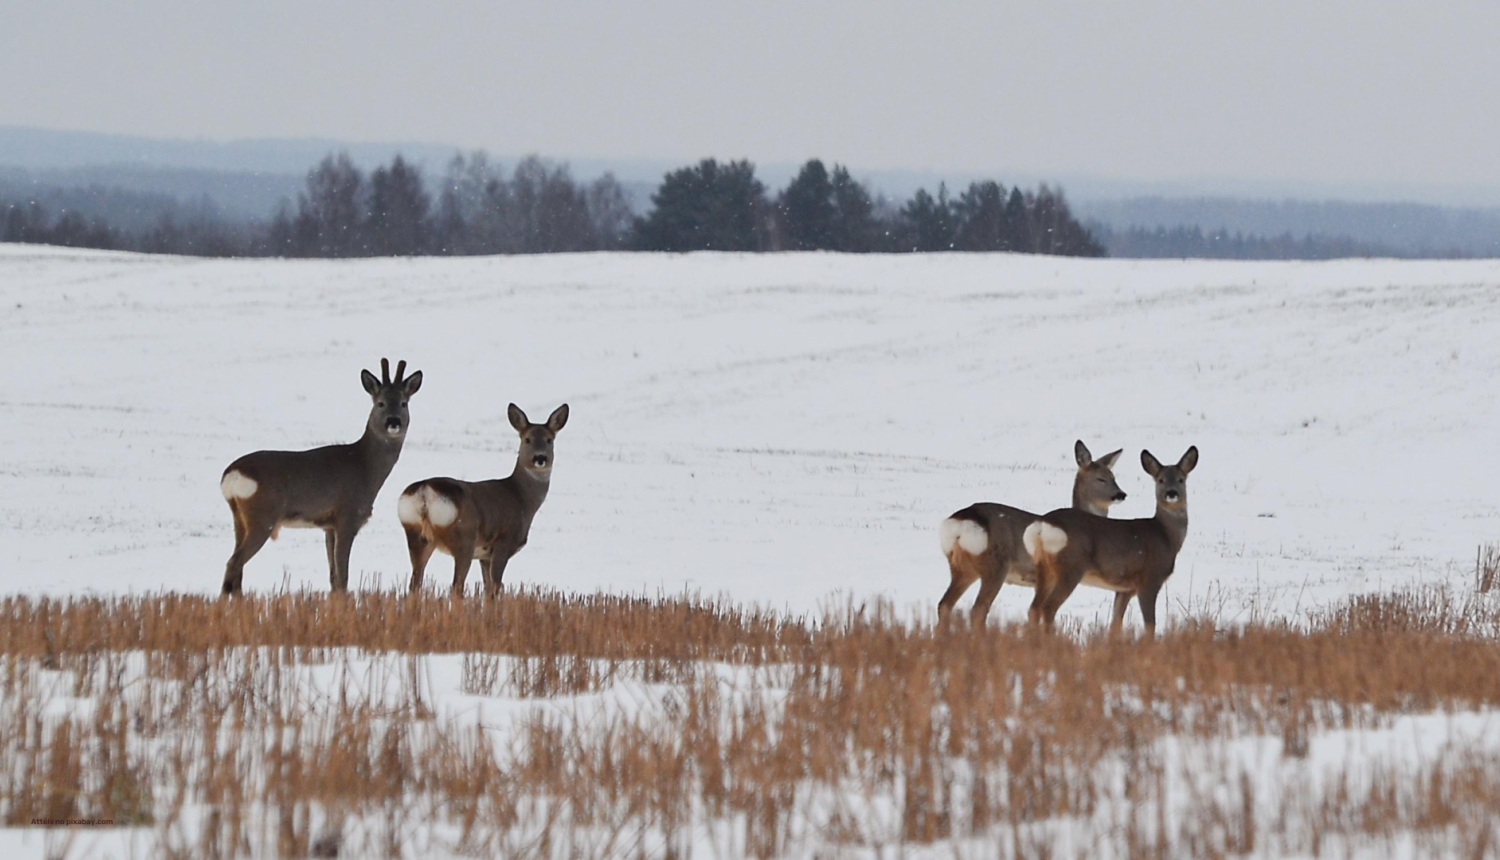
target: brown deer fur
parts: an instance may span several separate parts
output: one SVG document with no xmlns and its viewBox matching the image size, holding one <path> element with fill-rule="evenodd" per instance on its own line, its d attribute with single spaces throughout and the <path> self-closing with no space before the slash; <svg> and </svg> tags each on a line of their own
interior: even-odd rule
<svg viewBox="0 0 1500 860">
<path fill-rule="evenodd" d="M 951 515 L 941 527 L 942 549 L 949 562 L 951 583 L 939 602 L 939 616 L 946 619 L 964 592 L 976 581 L 982 584 L 970 615 L 974 624 L 982 624 L 1002 585 L 1007 582 L 1032 587 L 1036 584 L 1035 565 L 1023 545 L 1023 531 L 1040 515 L 998 503 L 976 503 Z M 1126 495 L 1118 486 L 1112 468 L 1121 452 L 1117 450 L 1095 461 L 1083 441 L 1075 441 L 1075 459 L 1078 467 L 1072 491 L 1072 508 L 1098 516 L 1107 516 L 1110 505 L 1126 499 Z M 977 552 L 971 552 L 982 536 L 984 547 Z M 965 523 L 972 523 L 979 531 L 966 533 L 971 527 Z"/>
<path fill-rule="evenodd" d="M 235 548 L 226 566 L 222 592 L 227 596 L 241 592 L 244 564 L 285 526 L 323 529 L 333 591 L 347 590 L 349 561 L 354 537 L 370 517 L 375 497 L 397 461 L 409 424 L 408 400 L 422 385 L 421 371 L 404 378 L 405 362 L 399 361 L 394 381 L 390 376 L 388 359 L 381 359 L 382 378 L 362 370 L 360 381 L 373 402 L 363 435 L 357 442 L 302 451 L 258 451 L 241 457 L 228 466 L 221 477 L 221 489 L 234 517 Z"/>
<path fill-rule="evenodd" d="M 1119 632 L 1130 597 L 1137 596 L 1148 636 L 1155 635 L 1157 594 L 1174 571 L 1176 558 L 1185 541 L 1188 527 L 1186 479 L 1198 462 L 1198 449 L 1191 446 L 1176 465 L 1164 466 L 1146 450 L 1141 453 L 1142 466 L 1155 481 L 1156 513 L 1148 519 L 1108 520 L 1065 509 L 1050 512 L 1028 527 L 1023 539 L 1037 567 L 1038 584 L 1030 612 L 1032 620 L 1052 629 L 1057 611 L 1080 583 L 1116 591 L 1111 631 Z"/>
<path fill-rule="evenodd" d="M 421 590 L 425 568 L 434 550 L 442 550 L 455 560 L 451 595 L 461 597 L 472 560 L 479 559 L 486 595 L 495 595 L 503 586 L 503 574 L 508 561 L 526 544 L 533 518 L 547 496 L 552 468 L 555 436 L 568 420 L 568 405 L 559 406 L 543 424 L 533 424 L 515 404 L 508 405 L 508 418 L 520 436 L 520 448 L 512 475 L 504 479 L 474 482 L 435 477 L 409 485 L 398 502 L 398 513 L 405 530 L 412 568 L 410 591 Z"/>
</svg>

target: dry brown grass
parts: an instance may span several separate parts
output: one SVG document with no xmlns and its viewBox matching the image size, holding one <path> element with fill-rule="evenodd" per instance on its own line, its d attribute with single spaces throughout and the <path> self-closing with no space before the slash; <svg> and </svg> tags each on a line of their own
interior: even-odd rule
<svg viewBox="0 0 1500 860">
<path fill-rule="evenodd" d="M 1480 546 L 1476 552 L 1475 585 L 1476 591 L 1482 594 L 1491 592 L 1500 586 L 1500 544 L 1488 543 Z"/>
<path fill-rule="evenodd" d="M 1454 742 L 1434 759 L 1313 766 L 1310 747 L 1329 730 L 1376 730 L 1405 715 L 1490 709 L 1500 703 L 1500 605 L 1480 596 L 1431 591 L 1357 598 L 1300 623 L 1257 624 L 1228 630 L 1189 620 L 1150 642 L 1044 635 L 1025 627 L 932 627 L 872 605 L 809 620 L 693 599 L 569 597 L 529 591 L 488 602 L 388 595 L 289 594 L 228 600 L 178 596 L 0 600 L 0 811 L 11 826 L 43 818 L 108 818 L 151 828 L 160 853 L 186 857 L 475 854 L 537 857 L 814 855 L 938 844 L 987 856 L 1207 857 L 1345 851 L 1362 844 L 1460 856 L 1497 856 L 1492 810 L 1500 807 L 1500 753 L 1477 742 Z M 462 653 L 462 693 L 541 701 L 507 728 L 491 728 L 437 714 L 418 654 Z M 576 704 L 619 687 L 630 707 Z M 1246 755 L 1256 738 L 1280 747 L 1268 763 Z M 74 711 L 54 705 L 70 696 L 93 704 Z"/>
<path fill-rule="evenodd" d="M 379 592 L 333 596 L 313 591 L 231 599 L 171 594 L 143 597 L 0 598 L 0 654 L 39 656 L 68 652 L 134 649 L 186 653 L 233 647 L 349 648 L 410 653 L 484 652 L 539 656 L 565 654 L 622 659 L 727 660 L 748 663 L 773 659 L 808 641 L 809 625 L 803 620 L 711 600 L 657 599 L 603 595 L 563 595 L 541 591 L 513 591 L 502 600 L 451 601 L 447 598 Z"/>
</svg>

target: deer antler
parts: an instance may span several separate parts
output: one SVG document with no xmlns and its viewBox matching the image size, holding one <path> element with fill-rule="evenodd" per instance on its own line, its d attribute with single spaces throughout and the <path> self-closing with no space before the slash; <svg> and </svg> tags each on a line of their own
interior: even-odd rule
<svg viewBox="0 0 1500 860">
<path fill-rule="evenodd" d="M 401 385 L 404 379 L 404 374 L 406 363 L 404 360 L 399 360 L 394 381 L 394 385 Z"/>
<path fill-rule="evenodd" d="M 381 358 L 382 378 L 382 385 L 391 385 L 391 380 L 389 372 L 389 362 L 387 358 Z"/>
</svg>

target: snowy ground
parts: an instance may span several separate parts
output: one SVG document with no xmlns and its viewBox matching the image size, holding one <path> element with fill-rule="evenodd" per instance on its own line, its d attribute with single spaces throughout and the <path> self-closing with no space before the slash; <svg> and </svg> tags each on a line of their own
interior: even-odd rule
<svg viewBox="0 0 1500 860">
<path fill-rule="evenodd" d="M 1458 825 L 1434 820 L 1419 831 L 1396 823 L 1381 826 L 1321 810 L 1320 802 L 1369 794 L 1371 783 L 1383 779 L 1393 796 L 1476 762 L 1493 762 L 1500 747 L 1500 714 L 1486 710 L 1396 715 L 1358 729 L 1314 731 L 1302 754 L 1287 754 L 1281 737 L 1255 734 L 1229 720 L 1223 736 L 1162 738 L 1139 760 L 1116 748 L 1097 765 L 1099 795 L 1093 813 L 993 826 L 926 844 L 903 842 L 900 798 L 884 790 L 806 778 L 797 784 L 803 799 L 789 816 L 782 856 L 879 860 L 889 847 L 914 860 L 1017 856 L 1124 857 L 1125 821 L 1154 826 L 1156 804 L 1165 802 L 1174 856 L 1241 856 L 1235 851 L 1194 853 L 1175 830 L 1184 819 L 1224 816 L 1225 829 L 1248 804 L 1256 857 L 1411 858 L 1493 856 L 1494 842 L 1465 843 Z M 280 666 L 271 683 L 263 672 L 200 675 L 186 694 L 182 682 L 150 678 L 141 653 L 110 654 L 100 670 L 86 676 L 76 668 L 40 669 L 33 660 L 21 686 L 26 703 L 8 702 L 7 719 L 20 713 L 89 718 L 107 685 L 137 713 L 149 700 L 184 706 L 189 718 L 162 720 L 171 730 L 131 734 L 130 749 L 158 767 L 185 746 L 177 733 L 201 731 L 205 697 L 229 702 L 228 690 L 245 684 L 265 703 L 284 696 L 300 708 L 297 737 L 305 744 L 324 743 L 344 729 L 341 706 L 357 701 L 352 713 L 400 714 L 417 697 L 430 711 L 408 737 L 419 757 L 428 731 L 457 738 L 478 725 L 501 754 L 518 744 L 528 722 L 539 717 L 565 732 L 575 725 L 603 729 L 619 719 L 646 728 L 686 709 L 687 687 L 641 681 L 638 663 L 593 661 L 602 680 L 593 692 L 539 698 L 516 689 L 510 673 L 519 658 L 485 655 L 476 661 L 493 669 L 483 690 L 465 685 L 467 655 L 373 655 L 348 649 L 321 650 L 313 663 L 299 663 L 290 652 L 237 652 L 222 666 Z M 486 817 L 479 833 L 513 850 L 467 850 L 453 811 L 432 796 L 412 789 L 394 807 L 375 800 L 313 803 L 313 834 L 339 833 L 342 857 L 385 857 L 384 835 L 394 829 L 409 857 L 548 856 L 535 839 L 555 823 L 536 809 L 498 833 Z M 0 857 L 124 858 L 210 855 L 201 839 L 211 807 L 191 790 L 181 807 L 176 782 L 154 786 L 154 821 L 133 827 L 0 827 Z M 243 723 L 213 719 L 218 746 L 239 749 L 247 796 L 261 798 L 274 705 L 262 705 Z M 787 667 L 704 666 L 729 714 L 757 699 L 778 709 L 786 694 Z M 747 857 L 744 821 L 698 807 L 678 838 L 687 857 Z M 558 828 L 579 851 L 555 850 L 551 856 L 668 857 L 661 834 L 636 814 L 620 814 L 640 840 L 607 851 L 601 825 Z M 246 856 L 275 856 L 274 810 L 251 803 Z M 851 844 L 834 841 L 827 802 L 837 792 L 859 835 Z M 1157 765 L 1166 790 L 1130 797 L 1127 777 L 1147 762 Z M 955 769 L 959 797 L 969 797 L 963 762 Z M 1314 829 L 1321 830 L 1321 851 L 1300 849 Z M 1450 802 L 1464 810 L 1466 801 L 1456 786 Z M 199 786 L 201 773 L 180 784 Z M 1024 851 L 1015 838 L 1039 847 Z"/>
<path fill-rule="evenodd" d="M 572 405 L 549 498 L 506 580 L 580 590 L 725 593 L 735 599 L 811 611 L 832 595 L 931 607 L 947 583 L 935 529 L 948 512 L 981 499 L 1046 509 L 1067 503 L 1075 437 L 1100 453 L 1123 446 L 1121 516 L 1150 516 L 1151 488 L 1137 461 L 1143 445 L 1166 461 L 1196 443 L 1203 457 L 1189 484 L 1193 527 L 1166 593 L 1168 619 L 1186 606 L 1241 618 L 1254 611 L 1289 613 L 1354 592 L 1468 577 L 1476 544 L 1499 538 L 1500 261 L 1277 263 L 1073 260 L 1011 256 L 581 255 L 458 260 L 212 261 L 0 245 L 0 487 L 0 593 L 217 591 L 233 537 L 217 479 L 227 462 L 255 448 L 298 448 L 355 439 L 370 407 L 357 373 L 387 355 L 425 371 L 405 451 L 354 548 L 352 580 L 364 586 L 404 583 L 408 567 L 394 499 L 407 482 L 437 474 L 480 479 L 509 473 L 517 441 L 503 414 L 513 400 L 539 421 L 561 401 Z M 320 533 L 289 530 L 247 566 L 246 590 L 328 583 Z M 1110 596 L 1081 588 L 1064 613 L 1102 619 Z M 1005 619 L 1020 618 L 1031 592 L 1007 587 L 996 607 Z M 445 586 L 450 573 L 439 555 L 428 575 Z"/>
</svg>

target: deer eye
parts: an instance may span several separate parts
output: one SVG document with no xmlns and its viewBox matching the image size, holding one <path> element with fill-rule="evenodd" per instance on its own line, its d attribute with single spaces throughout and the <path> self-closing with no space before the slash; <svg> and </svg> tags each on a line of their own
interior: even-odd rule
<svg viewBox="0 0 1500 860">
<path fill-rule="evenodd" d="M 383 408 L 387 407 L 387 403 L 384 401 L 379 401 L 378 403 L 378 407 Z"/>
</svg>

